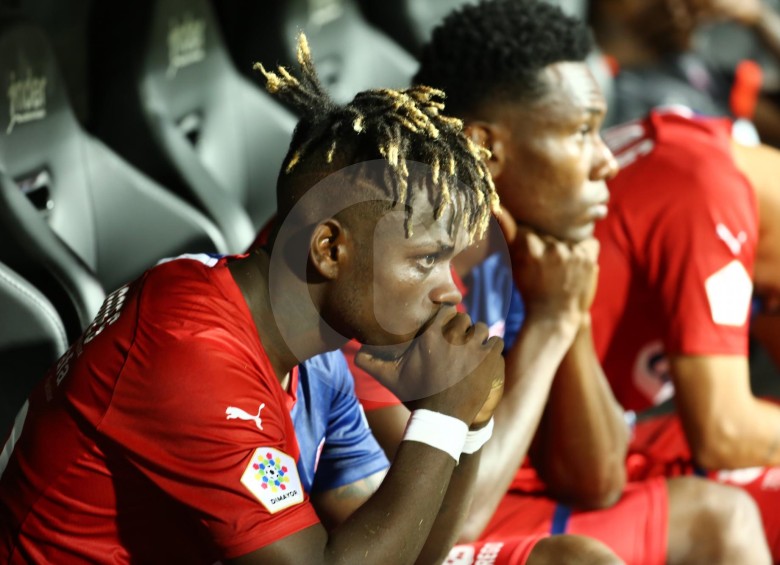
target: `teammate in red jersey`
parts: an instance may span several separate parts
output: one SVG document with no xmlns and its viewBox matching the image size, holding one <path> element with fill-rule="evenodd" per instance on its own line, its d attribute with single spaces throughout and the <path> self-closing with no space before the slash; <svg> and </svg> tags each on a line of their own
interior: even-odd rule
<svg viewBox="0 0 780 565">
<path fill-rule="evenodd" d="M 450 275 L 450 259 L 468 238 L 483 231 L 496 198 L 480 152 L 462 135 L 460 122 L 440 116 L 440 94 L 425 88 L 363 93 L 343 108 L 330 102 L 317 81 L 304 39 L 299 45 L 302 78 L 266 72 L 269 88 L 297 105 L 307 116 L 298 126 L 277 187 L 281 222 L 269 250 L 211 261 L 182 259 L 162 264 L 109 296 L 97 319 L 50 372 L 17 417 L 0 459 L 0 558 L 3 563 L 143 562 L 188 563 L 301 563 L 436 562 L 446 553 L 469 497 L 485 433 L 475 429 L 487 423 L 502 391 L 501 340 L 487 338 L 487 329 L 453 310 L 460 297 Z M 355 336 L 393 361 L 372 361 L 413 410 L 409 432 L 380 488 L 375 488 L 384 471 L 350 479 L 356 403 L 345 405 L 353 414 L 312 410 L 303 418 L 313 426 L 347 424 L 323 444 L 321 457 L 304 458 L 292 427 L 291 406 L 318 406 L 296 396 L 296 366 L 303 360 L 339 347 Z M 321 481 L 313 467 L 326 465 L 344 481 Z M 453 163 L 436 175 L 415 161 L 432 165 Z M 311 488 L 302 482 L 306 474 L 314 476 Z"/>
<path fill-rule="evenodd" d="M 632 563 L 769 562 L 769 555 L 755 503 L 740 490 L 690 477 L 630 485 L 620 503 L 611 507 L 624 491 L 626 427 L 594 351 L 588 307 L 593 289 L 570 286 L 568 299 L 556 303 L 554 288 L 537 287 L 538 294 L 527 294 L 528 274 L 560 269 L 593 234 L 595 222 L 606 214 L 606 180 L 616 172 L 615 162 L 600 138 L 599 128 L 606 109 L 604 100 L 584 61 L 591 45 L 585 27 L 542 2 L 500 0 L 462 8 L 437 28 L 423 55 L 416 81 L 445 89 L 450 110 L 466 119 L 469 135 L 492 152 L 488 163 L 509 217 L 504 220 L 516 282 L 526 300 L 527 320 L 507 357 L 507 390 L 497 411 L 494 438 L 486 447 L 474 504 L 464 532 L 467 539 L 476 534 L 495 543 L 513 533 L 577 531 L 604 541 Z M 528 365 L 518 371 L 520 354 L 526 347 L 547 348 L 572 321 L 577 325 L 570 346 L 560 339 L 560 354 L 542 356 L 552 367 Z M 547 499 L 525 481 L 517 481 L 508 495 L 502 497 L 531 441 L 530 432 L 542 417 L 531 453 Z M 549 341 L 529 339 L 539 316 L 547 322 Z M 388 407 L 368 416 L 380 427 L 391 419 Z M 513 239 L 512 219 L 541 235 L 524 233 Z M 579 508 L 604 510 L 572 512 L 554 499 Z"/>
<path fill-rule="evenodd" d="M 732 140 L 730 120 L 698 117 L 685 108 L 654 112 L 646 119 L 615 128 L 604 135 L 623 167 L 611 184 L 610 216 L 596 228 L 602 247 L 599 288 L 592 312 L 596 347 L 613 389 L 623 405 L 635 409 L 646 408 L 674 396 L 678 415 L 649 420 L 639 425 L 628 467 L 634 477 L 691 473 L 704 469 L 711 478 L 744 487 L 758 502 L 775 560 L 780 562 L 780 407 L 751 395 L 747 353 L 752 294 L 756 292 L 755 310 L 757 329 L 767 335 L 776 333 L 776 316 L 763 310 L 780 296 L 780 273 L 777 266 L 780 243 L 775 219 L 780 216 L 779 151 L 763 146 L 748 147 Z"/>
</svg>

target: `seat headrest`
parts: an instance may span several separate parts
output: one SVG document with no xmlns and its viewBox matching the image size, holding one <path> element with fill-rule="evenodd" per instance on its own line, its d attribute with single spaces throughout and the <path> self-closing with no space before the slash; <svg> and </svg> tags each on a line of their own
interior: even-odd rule
<svg viewBox="0 0 780 565">
<path fill-rule="evenodd" d="M 147 21 L 149 26 L 145 45 L 141 48 L 143 53 L 142 70 L 144 93 L 150 103 L 166 105 L 168 114 L 177 115 L 203 105 L 204 101 L 212 98 L 214 91 L 220 88 L 219 77 L 231 72 L 231 62 L 225 48 L 218 24 L 209 3 L 204 0 L 159 0 L 150 6 L 150 17 Z"/>
<path fill-rule="evenodd" d="M 50 140 L 53 132 L 61 132 L 65 138 L 68 130 L 80 128 L 71 108 L 66 90 L 53 51 L 45 34 L 34 25 L 23 23 L 8 23 L 0 26 L 0 161 L 12 178 L 39 168 L 42 142 Z"/>
</svg>

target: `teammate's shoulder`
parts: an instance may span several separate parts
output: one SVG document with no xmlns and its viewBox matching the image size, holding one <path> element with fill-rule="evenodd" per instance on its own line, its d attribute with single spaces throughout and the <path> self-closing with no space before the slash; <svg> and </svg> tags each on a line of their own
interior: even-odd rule
<svg viewBox="0 0 780 565">
<path fill-rule="evenodd" d="M 653 110 L 644 118 L 614 126 L 604 132 L 604 140 L 615 156 L 622 171 L 636 164 L 654 168 L 661 163 L 667 167 L 680 164 L 684 170 L 689 168 L 692 156 L 698 155 L 705 159 L 723 161 L 722 154 L 728 152 L 732 124 L 729 119 L 702 116 L 683 106 L 670 106 Z"/>
</svg>

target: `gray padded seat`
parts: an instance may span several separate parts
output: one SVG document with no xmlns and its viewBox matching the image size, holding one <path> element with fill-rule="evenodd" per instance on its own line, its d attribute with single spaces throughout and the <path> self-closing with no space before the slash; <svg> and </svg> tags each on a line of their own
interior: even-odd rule
<svg viewBox="0 0 780 565">
<path fill-rule="evenodd" d="M 32 389 L 58 357 L 66 350 L 67 344 L 64 326 L 53 306 L 37 289 L 5 265 L 0 262 L 0 349 L 0 437 L 4 437 L 17 412 Z"/>
<path fill-rule="evenodd" d="M 91 24 L 93 34 L 92 69 L 95 79 L 92 100 L 94 104 L 94 130 L 122 155 L 163 183 L 196 204 L 214 220 L 226 237 L 231 252 L 243 251 L 276 209 L 275 183 L 296 121 L 291 113 L 239 73 L 232 64 L 210 5 L 206 0 L 141 0 L 118 8 L 111 3 L 96 3 Z M 126 17 L 116 18 L 116 10 L 127 10 Z"/>
<path fill-rule="evenodd" d="M 294 67 L 298 31 L 306 31 L 314 60 L 322 80 L 335 100 L 342 103 L 350 101 L 358 91 L 379 87 L 402 88 L 408 86 L 418 64 L 414 57 L 386 35 L 368 23 L 354 0 L 286 0 L 282 2 L 257 2 L 250 0 L 221 0 L 217 4 L 227 28 L 232 51 L 241 68 L 248 69 L 253 61 L 261 61 L 265 64 L 277 62 Z"/>
<path fill-rule="evenodd" d="M 226 252 L 226 244 L 218 228 L 198 211 L 127 164 L 102 143 L 84 131 L 74 117 L 53 53 L 44 34 L 37 27 L 22 23 L 8 23 L 0 28 L 0 185 L 0 259 L 44 292 L 61 313 L 71 338 L 80 333 L 98 310 L 105 293 L 135 278 L 161 258 L 186 252 Z"/>
</svg>

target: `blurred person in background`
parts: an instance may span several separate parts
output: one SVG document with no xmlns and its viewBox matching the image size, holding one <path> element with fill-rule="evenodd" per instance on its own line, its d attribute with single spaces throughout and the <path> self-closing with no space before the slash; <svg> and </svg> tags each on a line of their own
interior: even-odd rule
<svg viewBox="0 0 780 565">
<path fill-rule="evenodd" d="M 780 66 L 780 15 L 771 0 L 591 0 L 589 7 L 589 20 L 600 48 L 612 60 L 615 77 L 613 106 L 610 111 L 609 123 L 614 124 L 643 117 L 654 107 L 681 104 L 703 114 L 735 117 L 753 121 L 761 138 L 771 144 L 780 145 L 780 105 L 777 98 L 780 88 L 776 79 L 763 82 L 761 70 L 753 61 L 739 61 L 740 57 L 754 59 L 755 53 L 745 53 L 739 57 L 730 52 L 740 50 L 741 45 L 696 41 L 696 33 L 722 38 L 730 36 L 711 34 L 710 24 L 727 22 L 750 32 L 755 38 L 763 59 L 775 74 Z"/>
</svg>

